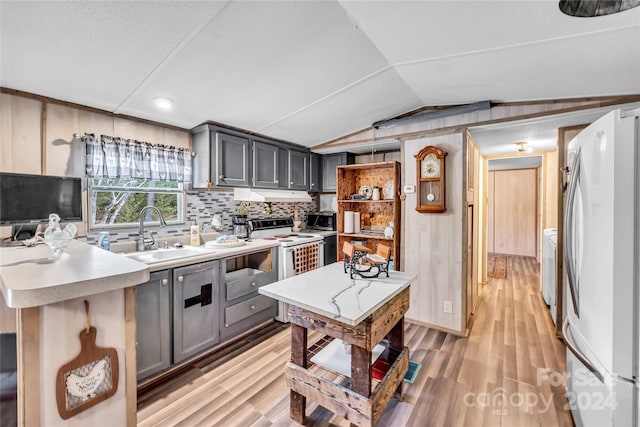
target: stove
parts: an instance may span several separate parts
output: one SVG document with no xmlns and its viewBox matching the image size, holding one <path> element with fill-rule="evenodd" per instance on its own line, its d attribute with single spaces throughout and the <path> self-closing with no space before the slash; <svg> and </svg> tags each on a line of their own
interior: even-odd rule
<svg viewBox="0 0 640 427">
<path fill-rule="evenodd" d="M 253 219 L 249 220 L 252 231 L 250 239 L 278 240 L 279 244 L 278 251 L 278 279 L 282 280 L 294 276 L 298 272 L 306 271 L 324 266 L 324 239 L 321 235 L 310 233 L 297 233 L 292 231 L 293 223 L 293 218 L 268 218 L 266 219 Z M 280 301 L 279 306 L 279 313 L 276 319 L 283 322 L 287 322 L 288 318 L 285 305 Z"/>
</svg>

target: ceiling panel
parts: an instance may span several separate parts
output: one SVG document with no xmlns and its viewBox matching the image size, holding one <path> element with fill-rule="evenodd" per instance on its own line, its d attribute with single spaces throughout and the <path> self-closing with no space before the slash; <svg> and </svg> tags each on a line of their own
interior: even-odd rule
<svg viewBox="0 0 640 427">
<path fill-rule="evenodd" d="M 0 85 L 11 88 L 187 128 L 212 121 L 311 146 L 369 127 L 373 123 L 424 106 L 470 103 L 484 100 L 503 101 L 552 99 L 640 93 L 640 7 L 605 17 L 584 19 L 568 17 L 558 11 L 556 1 L 323 1 L 0 1 Z M 164 95 L 176 101 L 174 111 L 164 112 L 152 108 L 151 99 Z"/>
<path fill-rule="evenodd" d="M 0 82 L 2 86 L 113 111 L 186 35 L 205 18 L 219 8 L 222 3 L 200 2 L 86 2 L 81 1 L 59 2 L 13 2 L 1 1 L 0 5 L 1 49 Z"/>
<path fill-rule="evenodd" d="M 577 39 L 569 38 L 524 46 L 412 64 L 397 67 L 399 74 L 420 97 L 425 105 L 468 103 L 484 100 L 503 101 L 530 100 L 633 93 L 640 93 L 640 43 L 629 44 L 627 40 L 640 40 L 640 27 L 588 35 Z"/>
<path fill-rule="evenodd" d="M 271 123 L 286 117 L 334 93 L 387 66 L 385 59 L 369 39 L 356 29 L 337 2 L 238 2 L 227 5 L 220 14 L 171 61 L 155 73 L 124 106 L 123 110 L 131 114 L 143 115 L 147 113 L 150 99 L 164 91 L 177 102 L 174 116 L 179 124 L 192 126 L 208 119 L 260 132 Z"/>
<path fill-rule="evenodd" d="M 570 17 L 560 12 L 557 1 L 533 1 L 529 0 L 511 1 L 450 1 L 345 1 L 341 3 L 354 20 L 393 65 L 409 61 L 432 59 L 535 43 L 542 41 L 574 36 L 578 34 L 598 33 L 605 29 L 620 28 L 640 25 L 640 8 L 632 9 L 625 12 L 604 17 L 585 19 Z"/>
<path fill-rule="evenodd" d="M 289 139 L 284 137 L 290 135 L 293 141 L 309 146 L 316 145 L 317 141 L 326 141 L 334 139 L 356 130 L 362 129 L 370 126 L 374 117 L 391 117 L 416 108 L 421 103 L 392 68 L 387 70 L 344 91 L 264 129 L 265 134 L 275 137 Z"/>
</svg>

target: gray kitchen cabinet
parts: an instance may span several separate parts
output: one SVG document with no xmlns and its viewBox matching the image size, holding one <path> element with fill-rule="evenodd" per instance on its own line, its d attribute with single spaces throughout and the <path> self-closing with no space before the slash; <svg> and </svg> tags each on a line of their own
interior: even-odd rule
<svg viewBox="0 0 640 427">
<path fill-rule="evenodd" d="M 225 284 L 221 286 L 220 335 L 222 340 L 231 338 L 276 316 L 278 307 L 276 301 L 258 294 L 258 289 L 262 286 L 277 281 L 278 277 L 277 266 L 277 248 L 270 248 L 259 252 L 226 258 L 221 264 L 221 280 Z"/>
<path fill-rule="evenodd" d="M 309 186 L 309 155 L 308 151 L 301 151 L 292 149 L 288 149 L 288 159 L 289 181 L 288 189 L 293 190 L 308 190 Z"/>
<path fill-rule="evenodd" d="M 217 186 L 248 187 L 250 184 L 250 142 L 248 139 L 217 132 L 216 135 L 216 171 L 214 183 Z"/>
<path fill-rule="evenodd" d="M 341 165 L 354 164 L 355 162 L 355 154 L 346 152 L 341 153 L 329 154 L 323 156 L 322 179 L 322 192 L 335 192 L 337 188 L 336 178 L 337 176 L 336 171 L 336 167 Z"/>
<path fill-rule="evenodd" d="M 289 185 L 289 157 L 288 148 L 281 146 L 279 148 L 279 182 L 278 189 L 288 189 Z"/>
<path fill-rule="evenodd" d="M 253 141 L 253 186 L 257 187 L 272 188 L 279 188 L 279 181 L 280 148 L 277 146 L 257 141 Z"/>
<path fill-rule="evenodd" d="M 136 286 L 136 323 L 137 327 L 136 342 L 136 372 L 138 381 L 162 371 L 171 366 L 171 296 L 170 269 L 151 273 L 149 282 Z"/>
<path fill-rule="evenodd" d="M 173 355 L 174 363 L 180 362 L 194 355 L 215 345 L 219 340 L 219 301 L 220 261 L 212 261 L 173 269 Z"/>
<path fill-rule="evenodd" d="M 219 128 L 209 125 L 203 125 L 194 129 L 192 133 L 192 148 L 195 155 L 193 159 L 193 169 L 192 184 L 193 188 L 222 187 L 248 187 L 251 183 L 251 140 L 241 134 L 236 134 L 221 132 Z"/>
<path fill-rule="evenodd" d="M 322 184 L 321 180 L 322 176 L 322 156 L 316 153 L 309 153 L 309 192 L 318 192 L 322 191 Z"/>
</svg>

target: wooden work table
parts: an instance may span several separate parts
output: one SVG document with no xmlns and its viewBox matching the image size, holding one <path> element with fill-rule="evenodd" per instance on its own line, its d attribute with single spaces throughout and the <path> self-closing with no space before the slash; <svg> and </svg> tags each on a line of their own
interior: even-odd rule
<svg viewBox="0 0 640 427">
<path fill-rule="evenodd" d="M 291 391 L 290 416 L 295 422 L 304 423 L 307 397 L 333 412 L 341 414 L 354 425 L 369 426 L 375 424 L 395 392 L 401 392 L 402 381 L 407 370 L 409 358 L 408 350 L 404 345 L 404 316 L 409 306 L 409 286 L 416 279 L 415 275 L 392 271 L 389 278 L 363 279 L 352 280 L 344 272 L 343 263 L 336 263 L 260 288 L 260 293 L 288 304 L 289 319 L 292 325 L 291 336 L 291 362 L 287 363 L 284 376 Z M 351 389 L 329 380 L 309 368 L 307 335 L 310 328 L 351 345 Z M 374 384 L 371 374 L 371 355 L 374 347 L 384 340 L 387 347 L 386 353 L 391 366 L 382 380 Z"/>
</svg>

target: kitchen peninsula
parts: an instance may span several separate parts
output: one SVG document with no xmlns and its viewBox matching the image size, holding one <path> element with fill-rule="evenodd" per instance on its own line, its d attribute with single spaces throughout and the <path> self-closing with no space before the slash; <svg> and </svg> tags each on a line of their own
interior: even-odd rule
<svg viewBox="0 0 640 427">
<path fill-rule="evenodd" d="M 404 316 L 409 306 L 409 287 L 417 276 L 401 272 L 392 271 L 389 278 L 383 277 L 371 279 L 352 279 L 346 274 L 342 263 L 336 263 L 260 288 L 260 293 L 288 304 L 288 312 L 291 325 L 291 362 L 286 364 L 285 377 L 287 384 L 291 390 L 290 415 L 293 420 L 302 424 L 305 417 L 306 397 L 311 398 L 323 407 L 342 415 L 354 424 L 372 426 L 377 421 L 395 392 L 401 392 L 401 384 L 408 367 L 409 355 L 404 343 Z M 315 330 L 335 339 L 339 339 L 350 348 L 351 389 L 329 380 L 320 372 L 322 368 L 316 365 L 312 367 L 308 358 L 307 337 L 308 329 Z M 385 349 L 380 357 L 385 359 L 391 366 L 379 382 L 374 382 L 371 372 L 373 349 L 384 340 Z"/>
<path fill-rule="evenodd" d="M 149 279 L 149 270 L 146 265 L 73 239 L 59 260 L 50 262 L 51 249 L 44 245 L 32 247 L 0 247 L 0 287 L 7 305 L 17 309 L 18 384 L 18 420 L 20 425 L 66 425 L 58 413 L 56 402 L 56 377 L 58 369 L 80 352 L 79 332 L 89 324 L 97 329 L 97 346 L 116 348 L 120 364 L 118 388 L 113 396 L 87 411 L 78 414 L 71 420 L 88 425 L 103 422 L 107 418 L 119 425 L 136 425 L 135 398 L 130 401 L 126 397 L 136 393 L 135 372 L 135 302 L 134 286 Z M 88 316 L 85 310 L 84 300 L 89 301 L 90 310 Z"/>
</svg>

